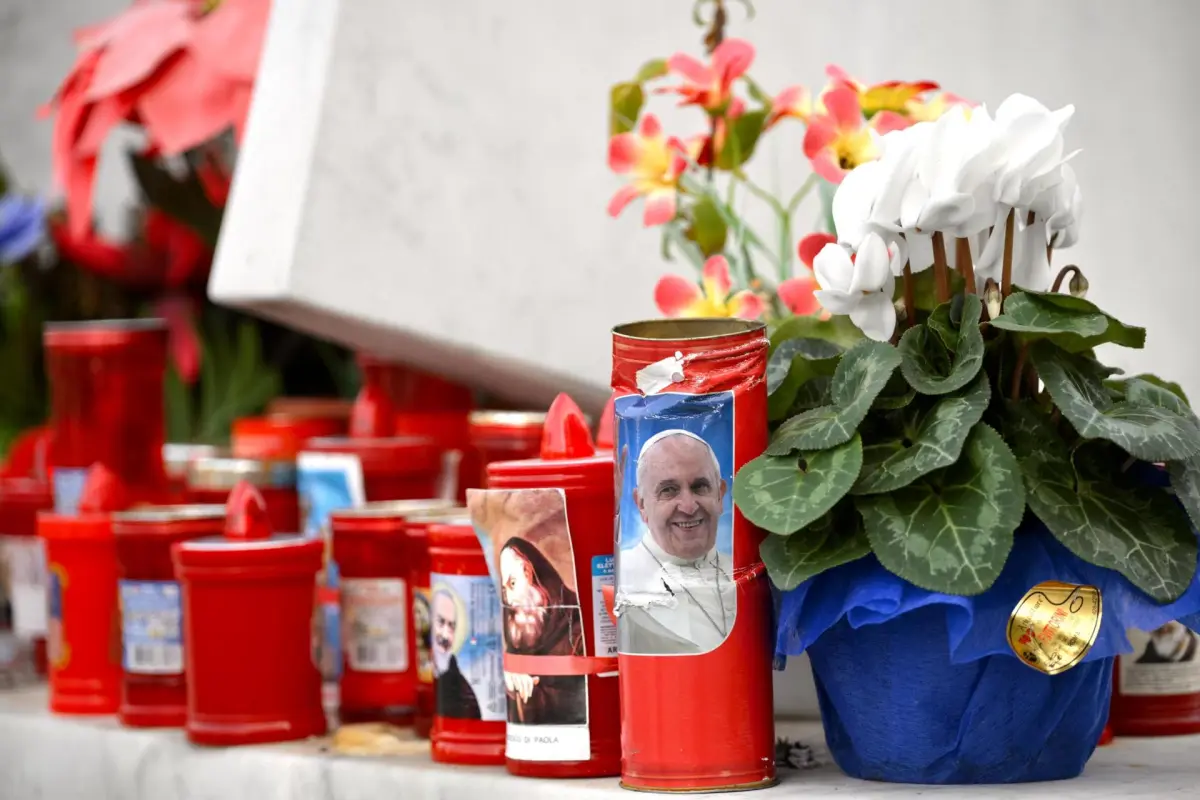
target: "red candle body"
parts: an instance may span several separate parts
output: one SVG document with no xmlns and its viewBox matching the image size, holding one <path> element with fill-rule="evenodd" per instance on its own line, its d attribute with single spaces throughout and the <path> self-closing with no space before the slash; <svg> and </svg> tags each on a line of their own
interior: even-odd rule
<svg viewBox="0 0 1200 800">
<path fill-rule="evenodd" d="M 112 515 L 118 562 L 118 594 L 121 611 L 123 681 L 119 718 L 124 725 L 146 727 L 183 726 L 186 720 L 187 687 L 184 666 L 181 595 L 171 557 L 171 546 L 177 542 L 220 535 L 225 521 L 224 505 L 146 507 Z"/>
<path fill-rule="evenodd" d="M 405 530 L 405 516 L 451 507 L 449 500 L 410 500 L 368 504 L 361 508 L 336 511 L 330 517 L 333 556 L 340 573 L 340 613 L 342 625 L 342 668 L 340 678 L 340 717 L 342 722 L 385 721 L 395 725 L 412 725 L 416 703 L 417 679 L 409 568 L 409 548 Z"/>
<path fill-rule="evenodd" d="M 38 518 L 38 531 L 45 543 L 49 577 L 49 613 L 47 642 L 50 685 L 50 707 L 52 711 L 71 714 L 114 714 L 119 708 L 122 675 L 119 613 L 117 593 L 117 559 L 110 515 L 106 513 L 91 513 L 75 516 L 41 513 Z"/>
<path fill-rule="evenodd" d="M 275 536 L 268 539 L 239 541 L 205 539 L 176 543 L 171 552 L 183 593 L 185 662 L 188 679 L 188 708 L 186 731 L 189 740 L 198 744 L 229 745 L 284 741 L 322 734 L 326 731 L 319 670 L 313 659 L 315 579 L 322 562 L 323 542 L 294 536 Z"/>
<path fill-rule="evenodd" d="M 103 462 L 134 495 L 162 493 L 166 480 L 163 461 L 164 425 L 163 382 L 166 360 L 167 334 L 162 320 L 140 319 L 47 324 L 44 334 L 47 372 L 50 384 L 53 435 L 50 456 L 58 514 L 75 512 L 85 470 L 96 462 Z"/>
<path fill-rule="evenodd" d="M 233 486 L 239 481 L 245 481 L 256 488 L 266 503 L 272 530 L 279 532 L 300 532 L 299 502 L 296 490 L 296 467 L 293 459 L 276 460 L 241 458 L 203 457 L 191 460 L 187 473 L 188 498 L 191 503 L 224 505 Z"/>
<path fill-rule="evenodd" d="M 410 663 L 416 667 L 416 708 L 414 718 L 414 730 L 421 738 L 430 738 L 435 707 L 435 698 L 430 635 L 431 631 L 431 574 L 428 535 L 430 526 L 448 519 L 458 519 L 463 513 L 462 507 L 411 515 L 405 519 L 405 534 L 407 542 L 410 609 L 413 620 L 413 635 L 410 640 Z"/>
<path fill-rule="evenodd" d="M 1115 736 L 1170 736 L 1200 733 L 1200 638 L 1178 622 L 1170 622 L 1150 634 L 1139 631 L 1127 631 L 1134 648 L 1134 653 L 1119 655 L 1114 668 L 1113 694 L 1109 723 Z"/>
<path fill-rule="evenodd" d="M 281 413 L 258 417 L 248 417 L 235 420 L 232 427 L 230 439 L 232 455 L 236 458 L 269 460 L 294 460 L 309 439 L 321 437 L 333 437 L 345 435 L 347 431 L 347 417 L 310 417 Z"/>
<path fill-rule="evenodd" d="M 486 486 L 488 465 L 495 462 L 533 459 L 539 456 L 544 423 L 547 415 L 543 412 L 477 411 L 470 415 L 470 441 L 477 458 L 481 474 L 475 485 Z"/>
<path fill-rule="evenodd" d="M 576 594 L 582 625 L 582 640 L 592 656 L 576 660 L 587 665 L 574 672 L 543 672 L 551 677 L 585 676 L 587 697 L 588 757 L 575 760 L 544 761 L 515 757 L 510 749 L 505 761 L 509 773 L 530 777 L 558 778 L 607 776 L 619 774 L 621 753 L 619 681 L 614 673 L 615 642 L 603 644 L 596 625 L 608 625 L 608 617 L 594 588 L 599 573 L 611 568 L 613 545 L 612 521 L 614 516 L 614 464 L 611 454 L 584 458 L 538 459 L 492 463 L 488 469 L 488 490 L 558 490 L 563 494 L 576 580 Z M 506 672 L 525 672 L 510 668 L 510 656 L 506 656 Z M 532 674 L 545 667 L 531 667 Z"/>
<path fill-rule="evenodd" d="M 617 607 L 622 608 L 623 590 L 631 593 L 619 621 L 622 728 L 622 784 L 629 788 L 654 791 L 705 791 L 757 788 L 775 782 L 771 665 L 772 609 L 770 590 L 758 553 L 762 535 L 732 505 L 732 478 L 738 467 L 762 453 L 768 437 L 765 368 L 768 345 L 763 324 L 738 320 L 680 319 L 628 324 L 614 329 L 612 386 L 616 394 L 616 451 L 623 464 L 621 531 L 622 546 L 617 555 Z M 704 516 L 731 514 L 731 552 L 722 550 L 718 535 L 715 558 L 703 557 L 703 575 L 716 580 L 682 596 L 675 576 L 679 615 L 647 602 L 644 594 L 672 591 L 666 579 L 642 580 L 656 571 L 641 568 L 657 562 L 662 575 L 670 575 L 667 550 L 650 531 L 656 508 L 687 494 L 690 511 L 719 497 L 722 510 Z M 704 502 L 689 499 L 701 490 L 687 480 L 673 484 L 678 494 L 663 502 L 644 485 L 639 462 L 657 463 L 647 455 L 654 441 L 677 435 L 674 449 L 706 445 L 709 459 L 720 468 L 720 490 L 706 479 Z M 693 598 L 709 590 L 718 601 L 709 609 Z M 695 605 L 697 613 L 672 628 Z M 674 639 L 652 632 L 656 623 Z M 710 622 L 721 638 L 707 635 Z M 732 616 L 725 610 L 730 598 L 734 603 Z M 639 500 L 646 505 L 638 519 Z M 637 540 L 635 527 L 646 532 Z"/>
<path fill-rule="evenodd" d="M 0 477 L 0 564 L 7 565 L 9 600 L 12 613 L 13 630 L 17 637 L 32 644 L 35 669 L 39 675 L 47 675 L 46 639 L 47 627 L 46 603 L 49 581 L 44 545 L 37 535 L 37 519 L 39 512 L 49 511 L 53 506 L 53 494 L 48 484 L 30 478 L 18 477 Z"/>
<path fill-rule="evenodd" d="M 394 433 L 398 436 L 420 436 L 432 440 L 437 450 L 440 461 L 438 496 L 451 497 L 463 502 L 467 488 L 474 488 L 480 485 L 480 471 L 477 455 L 469 445 L 468 412 L 464 410 L 454 411 L 400 411 L 394 415 Z"/>
<path fill-rule="evenodd" d="M 431 607 L 435 635 L 440 624 L 446 626 L 449 608 L 455 630 L 468 657 L 460 649 L 448 670 L 434 676 L 435 706 L 431 734 L 433 760 L 445 763 L 488 765 L 504 764 L 507 701 L 504 686 L 499 600 L 482 549 L 468 518 L 459 521 L 430 525 L 428 535 L 432 590 Z M 435 653 L 439 644 L 432 642 Z"/>
<path fill-rule="evenodd" d="M 441 453 L 433 441 L 424 437 L 357 438 L 351 437 L 327 437 L 308 440 L 305 451 L 352 454 L 358 458 L 362 466 L 364 494 L 368 502 L 437 497 L 442 467 Z"/>
</svg>

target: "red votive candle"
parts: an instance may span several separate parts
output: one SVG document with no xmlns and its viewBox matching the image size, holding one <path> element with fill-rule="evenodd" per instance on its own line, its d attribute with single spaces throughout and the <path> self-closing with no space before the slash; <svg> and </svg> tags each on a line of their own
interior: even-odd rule
<svg viewBox="0 0 1200 800">
<path fill-rule="evenodd" d="M 270 461 L 293 461 L 309 439 L 321 437 L 345 435 L 348 429 L 346 418 L 326 417 L 309 417 L 283 413 L 258 417 L 246 417 L 235 420 L 232 426 L 230 441 L 231 454 L 237 458 L 260 459 Z"/>
<path fill-rule="evenodd" d="M 118 592 L 121 614 L 123 682 L 119 718 L 124 725 L 144 727 L 183 726 L 186 719 L 187 686 L 185 678 L 181 595 L 171 557 L 171 546 L 178 542 L 221 535 L 225 522 L 224 505 L 180 505 L 176 506 L 146 507 L 112 514 L 112 525 L 118 560 Z"/>
<path fill-rule="evenodd" d="M 509 773 L 531 777 L 561 778 L 617 775 L 620 770 L 621 750 L 615 626 L 600 597 L 604 586 L 611 586 L 613 561 L 614 463 L 611 454 L 597 455 L 586 418 L 567 395 L 559 395 L 547 414 L 539 458 L 489 464 L 487 491 L 470 493 L 468 502 L 476 527 L 486 535 L 487 549 L 499 580 L 503 616 L 504 672 L 508 700 L 506 764 Z"/>
<path fill-rule="evenodd" d="M 473 411 L 470 416 L 470 443 L 478 457 L 481 474 L 475 485 L 479 487 L 486 486 L 488 465 L 495 462 L 538 458 L 546 416 L 545 412 L 519 411 L 488 411 Z"/>
<path fill-rule="evenodd" d="M 1172 621 L 1151 632 L 1131 630 L 1126 632 L 1134 649 L 1132 653 L 1119 655 L 1114 669 L 1113 694 L 1109 720 L 1114 736 L 1172 736 L 1200 733 L 1200 637 L 1181 623 Z"/>
<path fill-rule="evenodd" d="M 207 457 L 194 459 L 189 466 L 187 475 L 188 497 L 191 503 L 225 505 L 232 488 L 240 481 L 245 481 L 255 487 L 266 503 L 273 531 L 292 533 L 300 531 L 300 515 L 296 484 L 296 466 L 294 460 L 271 460 L 244 458 Z"/>
<path fill-rule="evenodd" d="M 434 674 L 431 647 L 431 583 L 428 535 L 429 526 L 445 521 L 461 519 L 466 510 L 461 507 L 452 508 L 409 515 L 405 520 L 410 600 L 414 634 L 410 646 L 411 663 L 416 666 L 416 711 L 414 717 L 414 730 L 421 738 L 429 738 L 435 709 Z"/>
<path fill-rule="evenodd" d="M 154 319 L 47 323 L 43 336 L 50 389 L 53 435 L 50 454 L 57 513 L 75 513 L 86 470 L 95 462 L 104 463 L 130 492 L 160 492 L 165 482 L 163 458 L 164 431 L 163 382 L 166 360 L 167 334 L 163 320 Z"/>
<path fill-rule="evenodd" d="M 221 448 L 214 445 L 187 443 L 165 443 L 163 449 L 163 458 L 165 471 L 171 495 L 177 503 L 185 503 L 187 492 L 187 474 L 189 465 L 193 460 L 203 457 L 221 456 Z"/>
<path fill-rule="evenodd" d="M 428 498 L 438 496 L 441 461 L 440 452 L 431 439 L 420 437 L 391 437 L 373 438 L 329 437 L 309 440 L 305 447 L 306 452 L 350 454 L 357 457 L 362 467 L 364 491 L 367 501 Z"/>
<path fill-rule="evenodd" d="M 468 517 L 456 521 L 447 521 L 429 526 L 428 535 L 431 576 L 431 647 L 434 669 L 435 706 L 431 734 L 433 760 L 445 763 L 485 765 L 504 765 L 507 703 L 504 680 L 500 604 L 483 551 Z"/>
<path fill-rule="evenodd" d="M 224 536 L 179 542 L 172 547 L 172 557 L 183 594 L 185 667 L 188 678 L 187 738 L 197 744 L 230 745 L 284 741 L 325 734 L 320 673 L 313 659 L 313 629 L 316 577 L 322 563 L 323 542 L 291 534 L 272 534 L 265 501 L 250 484 L 240 484 L 231 492 Z"/>
<path fill-rule="evenodd" d="M 409 577 L 408 539 L 405 534 L 405 516 L 453 507 L 450 501 L 431 499 L 370 503 L 359 508 L 336 511 L 331 514 L 332 552 L 340 573 L 340 614 L 342 622 L 342 667 L 339 684 L 340 718 L 343 723 L 382 721 L 395 725 L 413 724 L 417 685 Z"/>
</svg>

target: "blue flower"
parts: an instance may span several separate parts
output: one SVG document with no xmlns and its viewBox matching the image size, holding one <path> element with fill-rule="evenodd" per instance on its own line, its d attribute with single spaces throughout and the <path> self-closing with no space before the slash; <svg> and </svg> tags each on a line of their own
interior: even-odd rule
<svg viewBox="0 0 1200 800">
<path fill-rule="evenodd" d="M 13 194 L 0 197 L 0 266 L 20 261 L 36 250 L 44 240 L 46 233 L 44 202 L 38 199 L 33 199 Z"/>
</svg>

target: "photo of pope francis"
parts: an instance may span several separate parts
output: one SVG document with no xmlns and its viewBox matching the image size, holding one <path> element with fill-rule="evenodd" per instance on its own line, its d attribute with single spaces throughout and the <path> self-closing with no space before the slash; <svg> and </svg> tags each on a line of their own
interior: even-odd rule
<svg viewBox="0 0 1200 800">
<path fill-rule="evenodd" d="M 697 654 L 713 650 L 725 639 L 735 620 L 736 606 L 731 557 L 717 548 L 718 528 L 732 498 L 713 449 L 700 436 L 682 429 L 669 429 L 646 439 L 635 462 L 636 481 L 631 493 L 643 530 L 639 542 L 619 550 L 617 584 L 620 650 L 629 654 Z"/>
</svg>

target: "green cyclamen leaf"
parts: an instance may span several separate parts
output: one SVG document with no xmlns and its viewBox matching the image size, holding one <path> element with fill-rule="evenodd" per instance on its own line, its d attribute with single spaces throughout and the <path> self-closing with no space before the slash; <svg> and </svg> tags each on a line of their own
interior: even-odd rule
<svg viewBox="0 0 1200 800">
<path fill-rule="evenodd" d="M 1098 316 L 1103 318 L 1104 324 L 1097 333 L 1092 334 L 1074 330 L 1025 331 L 1036 334 L 1042 334 L 1070 352 L 1083 352 L 1106 342 L 1138 350 L 1145 345 L 1145 329 L 1125 324 L 1103 311 L 1086 299 L 1055 292 L 1037 292 L 1025 289 L 1020 289 L 1004 303 L 1004 313 L 996 321 L 1003 319 L 1011 313 L 1010 304 L 1016 296 L 1025 298 L 1017 304 L 1021 318 L 1025 319 L 1033 307 L 1040 311 L 1039 320 L 1045 321 L 1052 317 L 1061 320 L 1072 318 L 1079 321 L 1084 318 L 1093 319 Z M 1020 328 L 1008 328 L 1020 332 Z M 1014 318 L 1013 322 L 1022 321 Z"/>
<path fill-rule="evenodd" d="M 1150 486 L 1132 484 L 1118 478 L 1121 451 L 1108 445 L 1099 445 L 1111 451 L 1106 458 L 1076 458 L 1074 465 L 1048 418 L 1028 406 L 1009 409 L 1023 418 L 1016 424 L 1022 429 L 1019 463 L 1026 483 L 1028 506 L 1060 542 L 1084 561 L 1117 571 L 1160 603 L 1178 598 L 1190 585 L 1196 566 L 1197 544 L 1187 516 L 1167 491 Z M 1107 476 L 1096 466 L 1108 461 L 1109 467 Z"/>
<path fill-rule="evenodd" d="M 1022 520 L 1025 498 L 1016 460 L 997 432 L 981 422 L 972 429 L 957 463 L 891 493 L 856 497 L 855 503 L 863 518 L 873 552 L 887 569 L 913 584 L 929 590 L 959 595 L 979 594 L 989 588 L 1001 572 L 1013 543 L 1013 533 Z"/>
<path fill-rule="evenodd" d="M 797 338 L 783 341 L 775 349 L 768 360 L 767 373 L 767 386 L 769 398 L 769 419 L 778 419 L 786 415 L 800 388 L 812 378 L 833 375 L 843 349 L 834 343 L 819 339 Z"/>
<path fill-rule="evenodd" d="M 1171 486 L 1194 526 L 1200 529 L 1200 454 L 1188 458 L 1166 462 Z M 1177 394 L 1159 383 L 1155 383 L 1139 378 L 1132 378 L 1125 382 L 1126 396 L 1129 402 L 1137 405 L 1162 407 L 1187 418 L 1196 424 L 1196 416 L 1185 401 Z"/>
<path fill-rule="evenodd" d="M 970 431 L 980 421 L 991 397 L 987 374 L 982 370 L 972 385 L 960 393 L 939 398 L 934 405 L 915 420 L 914 435 L 910 438 L 903 432 L 887 440 L 864 447 L 864 467 L 853 492 L 861 495 L 888 492 L 898 489 L 935 470 L 949 466 L 957 461 Z"/>
<path fill-rule="evenodd" d="M 968 384 L 978 373 L 983 363 L 984 343 L 979 327 L 982 310 L 981 300 L 975 295 L 967 295 L 963 302 L 962 319 L 952 353 L 948 351 L 942 340 L 945 330 L 940 333 L 924 325 L 917 325 L 905 332 L 900 341 L 901 371 L 911 386 L 922 394 L 937 395 L 953 392 Z"/>
<path fill-rule="evenodd" d="M 916 396 L 916 392 L 907 382 L 901 373 L 897 372 L 892 375 L 884 389 L 872 404 L 872 409 L 887 411 L 902 409 L 908 406 Z"/>
<path fill-rule="evenodd" d="M 761 528 L 774 534 L 787 535 L 803 529 L 832 509 L 837 502 L 847 494 L 857 478 L 862 465 L 862 447 L 859 435 L 855 434 L 848 442 L 830 449 L 805 453 L 800 456 L 779 456 L 763 455 L 749 462 L 739 470 L 734 481 L 734 501 L 747 519 Z"/>
<path fill-rule="evenodd" d="M 1023 292 L 1015 292 L 1004 302 L 1003 313 L 991 321 L 992 327 L 1024 334 L 1053 336 L 1057 334 L 1071 334 L 1081 337 L 1097 336 L 1105 332 L 1108 326 L 1108 318 L 1097 309 L 1087 310 L 1081 308 L 1069 309 L 1043 299 L 1037 295 Z"/>
<path fill-rule="evenodd" d="M 1200 452 L 1200 430 L 1193 420 L 1162 406 L 1138 404 L 1130 401 L 1114 402 L 1104 385 L 1102 375 L 1095 361 L 1085 356 L 1066 353 L 1049 342 L 1034 343 L 1030 350 L 1031 362 L 1055 403 L 1081 436 L 1088 439 L 1103 439 L 1113 442 L 1138 459 L 1151 462 L 1187 458 Z"/>
<path fill-rule="evenodd" d="M 867 414 L 873 402 L 887 384 L 901 358 L 894 347 L 886 343 L 864 340 L 853 347 L 842 356 L 833 376 L 831 392 L 831 404 L 810 410 L 788 420 L 778 429 L 765 452 L 770 455 L 785 455 L 797 450 L 819 450 L 837 446 L 849 440 Z"/>
<path fill-rule="evenodd" d="M 761 557 L 774 584 L 783 591 L 794 589 L 806 580 L 831 568 L 862 558 L 870 553 L 870 546 L 857 513 L 851 508 L 847 508 L 848 513 L 840 514 L 835 510 L 800 532 L 787 537 L 775 536 L 767 537 L 760 547 Z"/>
</svg>

